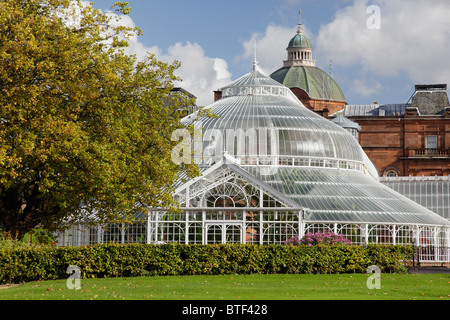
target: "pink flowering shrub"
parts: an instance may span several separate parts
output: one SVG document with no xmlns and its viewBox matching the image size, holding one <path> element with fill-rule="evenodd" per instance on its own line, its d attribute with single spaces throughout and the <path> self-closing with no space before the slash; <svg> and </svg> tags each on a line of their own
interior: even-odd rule
<svg viewBox="0 0 450 320">
<path fill-rule="evenodd" d="M 285 241 L 285 245 L 305 245 L 310 246 L 320 244 L 345 244 L 349 245 L 353 243 L 341 234 L 336 234 L 332 232 L 328 231 L 323 232 L 319 231 L 315 233 L 306 233 L 300 240 L 298 236 L 295 236 Z"/>
</svg>

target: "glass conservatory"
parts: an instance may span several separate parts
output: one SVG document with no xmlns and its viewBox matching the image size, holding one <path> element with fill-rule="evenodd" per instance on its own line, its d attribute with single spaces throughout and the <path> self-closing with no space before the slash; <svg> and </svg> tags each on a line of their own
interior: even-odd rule
<svg viewBox="0 0 450 320">
<path fill-rule="evenodd" d="M 380 177 L 380 182 L 394 190 L 404 195 L 441 216 L 449 220 L 450 220 L 450 176 L 415 176 L 399 177 Z"/>
<path fill-rule="evenodd" d="M 189 141 L 193 146 L 195 161 L 200 165 L 201 175 L 193 179 L 186 179 L 181 172 L 173 195 L 180 205 L 180 210 L 174 212 L 159 208 L 149 208 L 148 215 L 134 224 L 87 227 L 80 224 L 60 236 L 60 245 L 76 245 L 103 242 L 188 243 L 247 243 L 256 244 L 283 243 L 289 238 L 311 232 L 327 230 L 342 234 L 356 244 L 376 243 L 413 244 L 423 247 L 421 260 L 449 261 L 450 221 L 380 183 L 377 171 L 352 134 L 343 128 L 307 109 L 287 87 L 266 76 L 255 63 L 252 71 L 222 89 L 222 98 L 205 108 L 217 116 L 203 116 L 196 112 L 182 119 L 183 124 L 194 124 L 196 134 Z"/>
</svg>

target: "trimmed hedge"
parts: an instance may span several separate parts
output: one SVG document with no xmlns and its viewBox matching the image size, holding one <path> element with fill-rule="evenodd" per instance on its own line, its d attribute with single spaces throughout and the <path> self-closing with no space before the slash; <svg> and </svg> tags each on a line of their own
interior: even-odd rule
<svg viewBox="0 0 450 320">
<path fill-rule="evenodd" d="M 230 274 L 273 273 L 345 273 L 350 272 L 365 273 L 369 265 L 377 265 L 384 272 L 404 272 L 404 262 L 409 261 L 413 251 L 412 246 L 375 245 L 362 246 L 332 245 L 302 246 L 232 244 L 210 245 L 195 245 L 173 244 L 156 245 L 140 244 L 105 244 L 77 247 L 0 249 L 0 283 L 17 283 L 41 280 L 66 279 L 70 276 L 66 272 L 69 265 L 75 265 L 81 268 L 81 278 L 123 277 L 168 275 Z"/>
</svg>

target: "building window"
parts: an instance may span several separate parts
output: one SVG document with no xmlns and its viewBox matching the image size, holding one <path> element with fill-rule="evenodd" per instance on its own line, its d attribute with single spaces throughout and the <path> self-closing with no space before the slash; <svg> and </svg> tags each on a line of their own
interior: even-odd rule
<svg viewBox="0 0 450 320">
<path fill-rule="evenodd" d="M 387 169 L 384 172 L 384 176 L 387 177 L 398 177 L 399 175 L 399 171 L 395 168 L 391 167 Z"/>
<path fill-rule="evenodd" d="M 359 141 L 359 131 L 357 129 L 353 128 L 346 128 L 346 130 L 350 132 L 357 141 Z"/>
<path fill-rule="evenodd" d="M 424 146 L 428 149 L 436 149 L 437 147 L 437 135 L 430 135 L 426 136 L 426 146 Z"/>
</svg>

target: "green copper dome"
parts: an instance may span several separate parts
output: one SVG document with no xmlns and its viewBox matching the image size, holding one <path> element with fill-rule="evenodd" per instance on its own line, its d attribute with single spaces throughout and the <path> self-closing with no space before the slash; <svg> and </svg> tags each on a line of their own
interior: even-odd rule
<svg viewBox="0 0 450 320">
<path fill-rule="evenodd" d="M 289 88 L 300 88 L 306 91 L 311 98 L 331 100 L 346 101 L 346 99 L 340 87 L 332 77 L 321 69 L 314 66 L 292 66 L 280 68 L 269 76 L 273 79 Z"/>
<path fill-rule="evenodd" d="M 311 55 L 313 50 L 309 38 L 303 35 L 300 21 L 297 32 L 290 41 L 287 48 L 287 60 L 284 61 L 283 67 L 277 70 L 270 75 L 271 78 L 291 89 L 295 88 L 299 88 L 305 91 L 311 99 L 330 100 L 341 101 L 346 102 L 346 98 L 336 81 L 328 74 L 316 66 L 316 62 Z"/>
<path fill-rule="evenodd" d="M 288 47 L 289 48 L 312 48 L 312 46 L 310 40 L 304 35 L 300 33 L 297 33 L 290 41 Z"/>
</svg>

